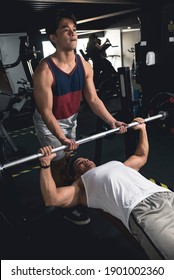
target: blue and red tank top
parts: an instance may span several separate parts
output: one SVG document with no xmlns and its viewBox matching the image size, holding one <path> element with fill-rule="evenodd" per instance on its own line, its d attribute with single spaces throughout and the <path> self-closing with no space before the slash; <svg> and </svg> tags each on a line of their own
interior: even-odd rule
<svg viewBox="0 0 174 280">
<path fill-rule="evenodd" d="M 80 57 L 77 53 L 75 57 L 76 63 L 76 64 L 72 71 L 68 74 L 63 71 L 55 64 L 51 58 L 52 57 L 48 57 L 46 61 L 53 75 L 54 80 L 52 88 L 53 96 L 53 113 L 57 120 L 66 119 L 75 114 L 78 113 L 82 96 L 82 92 L 84 81 L 85 73 L 83 65 Z"/>
</svg>

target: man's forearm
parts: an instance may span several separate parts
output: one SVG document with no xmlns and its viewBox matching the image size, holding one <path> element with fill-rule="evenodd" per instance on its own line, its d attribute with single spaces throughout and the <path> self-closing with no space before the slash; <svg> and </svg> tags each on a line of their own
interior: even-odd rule
<svg viewBox="0 0 174 280">
<path fill-rule="evenodd" d="M 90 106 L 93 112 L 104 121 L 110 125 L 112 128 L 112 125 L 114 125 L 116 120 L 114 119 L 107 109 L 104 104 L 101 100 L 97 98 L 97 100 L 94 100 L 94 101 L 90 103 Z"/>
<path fill-rule="evenodd" d="M 65 136 L 56 118 L 55 117 L 52 113 L 53 112 L 50 112 L 46 113 L 42 113 L 42 116 L 43 120 L 47 127 L 54 136 L 61 141 L 61 140 L 65 138 Z"/>
<path fill-rule="evenodd" d="M 137 147 L 135 153 L 136 156 L 145 157 L 147 159 L 149 151 L 149 146 L 147 134 L 145 126 L 144 129 L 143 127 L 140 131 L 139 129 L 139 142 Z"/>
<path fill-rule="evenodd" d="M 43 198 L 46 206 L 55 205 L 56 191 L 56 185 L 52 177 L 50 167 L 49 167 L 45 169 L 43 168 L 41 168 L 40 175 L 40 185 Z"/>
</svg>

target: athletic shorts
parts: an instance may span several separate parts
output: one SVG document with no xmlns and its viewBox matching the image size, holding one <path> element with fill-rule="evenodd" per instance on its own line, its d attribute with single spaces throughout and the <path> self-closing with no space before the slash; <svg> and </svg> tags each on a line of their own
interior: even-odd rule
<svg viewBox="0 0 174 280">
<path fill-rule="evenodd" d="M 39 130 L 38 132 L 36 129 L 36 133 L 41 147 L 43 147 L 49 145 L 55 148 L 55 147 L 59 147 L 63 145 L 62 144 L 53 134 L 45 135 L 41 134 Z M 71 128 L 73 129 L 69 129 L 66 134 L 65 134 L 67 138 L 76 140 L 76 128 Z M 57 152 L 56 156 L 53 160 L 53 161 L 62 159 L 65 155 L 65 151 L 63 150 L 58 152 Z"/>
<path fill-rule="evenodd" d="M 174 260 L 174 192 L 159 192 L 161 193 L 156 193 L 148 197 L 139 203 L 133 210 L 130 216 L 129 221 L 130 230 L 133 235 L 138 241 L 144 249 L 150 259 L 156 260 L 157 259 L 167 259 Z"/>
<path fill-rule="evenodd" d="M 56 148 L 62 146 L 62 143 L 52 134 L 51 133 L 46 126 L 37 110 L 36 110 L 33 116 L 33 120 L 37 137 L 41 147 L 43 147 L 49 145 Z M 59 124 L 60 125 L 63 132 L 67 138 L 75 140 L 76 138 L 77 117 L 77 114 L 75 114 L 67 119 L 63 120 L 60 121 Z M 58 152 L 57 153 L 57 154 L 53 161 L 61 159 L 65 156 L 65 152 L 63 150 Z"/>
</svg>

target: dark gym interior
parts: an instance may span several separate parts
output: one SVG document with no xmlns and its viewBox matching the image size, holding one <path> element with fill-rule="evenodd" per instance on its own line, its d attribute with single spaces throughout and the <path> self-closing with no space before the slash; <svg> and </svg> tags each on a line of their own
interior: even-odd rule
<svg viewBox="0 0 174 280">
<path fill-rule="evenodd" d="M 4 168 L 8 163 L 38 153 L 39 144 L 36 136 L 32 117 L 35 107 L 33 96 L 33 85 L 32 76 L 36 66 L 44 56 L 42 42 L 46 40 L 46 35 L 39 30 L 45 28 L 47 21 L 54 10 L 58 8 L 65 8 L 70 10 L 76 15 L 79 41 L 88 37 L 90 33 L 96 32 L 104 39 L 107 29 L 120 30 L 120 65 L 116 70 L 118 74 L 114 81 L 109 75 L 96 89 L 110 113 L 118 119 L 130 123 L 135 116 L 147 117 L 155 115 L 162 111 L 168 112 L 165 120 L 157 120 L 147 123 L 147 127 L 150 149 L 148 161 L 140 172 L 147 178 L 174 191 L 173 173 L 174 159 L 174 86 L 173 78 L 174 68 L 174 6 L 173 1 L 147 1 L 143 0 L 101 1 L 40 1 L 34 0 L 2 1 L 1 3 L 0 32 L 0 192 L 0 251 L 1 259 L 68 259 L 145 260 L 149 260 L 145 252 L 120 222 L 107 215 L 101 211 L 89 208 L 79 207 L 92 219 L 89 224 L 81 226 L 75 225 L 63 218 L 67 210 L 58 208 L 44 206 L 39 184 L 39 163 L 37 159 L 10 167 Z M 99 164 L 113 159 L 123 161 L 127 155 L 133 152 L 136 140 L 129 130 L 126 135 L 115 134 L 111 137 L 105 137 L 79 146 L 79 153 L 94 160 Z M 104 131 L 104 124 L 92 112 L 86 103 L 82 100 L 78 117 L 77 139 L 81 139 L 98 132 Z M 131 58 L 131 64 L 126 64 L 124 52 L 123 32 L 127 27 L 138 30 L 140 38 L 127 53 Z M 19 41 L 18 55 L 10 62 L 6 62 L 9 54 L 5 52 L 3 45 L 6 37 L 12 38 L 16 35 Z M 15 80 L 15 75 L 19 70 L 19 65 L 25 76 Z M 116 46 L 115 39 L 111 38 Z"/>
</svg>

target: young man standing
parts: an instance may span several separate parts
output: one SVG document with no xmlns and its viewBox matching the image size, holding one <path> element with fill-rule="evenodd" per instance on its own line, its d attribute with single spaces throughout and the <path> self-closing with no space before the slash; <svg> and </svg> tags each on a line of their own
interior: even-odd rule
<svg viewBox="0 0 174 280">
<path fill-rule="evenodd" d="M 77 117 L 82 97 L 84 98 L 94 113 L 108 124 L 112 128 L 123 126 L 125 125 L 124 123 L 116 120 L 108 111 L 103 103 L 97 95 L 93 80 L 93 70 L 90 64 L 75 53 L 77 42 L 76 21 L 75 17 L 71 12 L 64 10 L 60 10 L 57 14 L 55 18 L 50 19 L 50 23 L 46 30 L 50 40 L 55 47 L 55 52 L 42 60 L 39 64 L 35 71 L 33 79 L 34 89 L 34 96 L 36 105 L 36 109 L 33 117 L 36 133 L 40 143 L 41 147 L 49 145 L 56 147 L 63 145 L 67 145 L 70 151 L 77 149 L 76 137 Z M 64 185 L 65 183 L 65 170 L 69 154 L 63 151 L 58 153 L 52 162 L 52 173 L 55 180 L 59 186 Z"/>
</svg>

